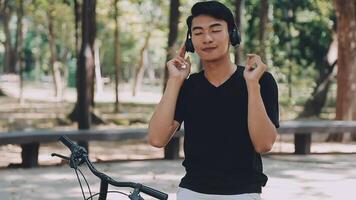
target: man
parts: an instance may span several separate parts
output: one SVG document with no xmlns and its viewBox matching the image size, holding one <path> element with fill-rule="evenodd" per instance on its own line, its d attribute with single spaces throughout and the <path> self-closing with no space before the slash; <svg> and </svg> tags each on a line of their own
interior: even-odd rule
<svg viewBox="0 0 356 200">
<path fill-rule="evenodd" d="M 276 139 L 279 125 L 278 100 L 278 92 L 276 82 L 270 73 L 266 72 L 267 66 L 263 63 L 258 55 L 248 53 L 246 67 L 237 66 L 231 62 L 229 51 L 229 44 L 238 45 L 240 40 L 232 13 L 227 7 L 217 1 L 197 2 L 192 8 L 192 15 L 187 18 L 188 31 L 186 44 L 179 49 L 179 54 L 167 63 L 169 77 L 166 88 L 161 100 L 156 109 L 149 124 L 149 143 L 156 147 L 164 147 L 179 128 L 184 120 L 184 147 L 185 159 L 182 163 L 186 170 L 186 174 L 181 180 L 177 194 L 177 200 L 217 199 L 221 200 L 260 199 L 261 187 L 266 184 L 267 178 L 263 173 L 260 153 L 270 151 Z M 189 75 L 191 66 L 189 58 L 184 59 L 186 50 L 195 51 L 200 58 L 204 68 L 201 72 Z"/>
</svg>

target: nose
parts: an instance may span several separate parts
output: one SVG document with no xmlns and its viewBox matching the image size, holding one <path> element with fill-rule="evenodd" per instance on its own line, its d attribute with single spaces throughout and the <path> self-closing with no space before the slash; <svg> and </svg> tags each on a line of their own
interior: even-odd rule
<svg viewBox="0 0 356 200">
<path fill-rule="evenodd" d="M 212 36 L 208 33 L 204 35 L 203 42 L 204 44 L 208 44 L 213 42 L 213 40 Z"/>
</svg>

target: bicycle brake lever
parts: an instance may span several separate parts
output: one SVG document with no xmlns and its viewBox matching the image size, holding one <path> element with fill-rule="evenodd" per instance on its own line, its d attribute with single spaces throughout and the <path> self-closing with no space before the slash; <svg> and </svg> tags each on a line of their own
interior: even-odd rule
<svg viewBox="0 0 356 200">
<path fill-rule="evenodd" d="M 52 153 L 51 156 L 53 157 L 57 157 L 61 158 L 65 160 L 70 160 L 70 158 L 66 156 L 60 154 L 54 153 Z"/>
</svg>

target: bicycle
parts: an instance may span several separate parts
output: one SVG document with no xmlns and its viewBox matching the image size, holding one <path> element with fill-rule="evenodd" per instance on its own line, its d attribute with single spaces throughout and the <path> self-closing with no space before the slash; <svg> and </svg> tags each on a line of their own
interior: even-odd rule
<svg viewBox="0 0 356 200">
<path fill-rule="evenodd" d="M 97 170 L 89 159 L 86 149 L 72 142 L 69 138 L 65 136 L 61 136 L 59 139 L 65 146 L 69 148 L 71 152 L 70 157 L 65 156 L 56 153 L 52 153 L 51 156 L 55 156 L 65 160 L 69 161 L 69 166 L 74 169 L 79 183 L 84 200 L 93 200 L 93 196 L 94 197 L 99 195 L 98 200 L 107 200 L 107 193 L 118 193 L 126 196 L 132 200 L 144 200 L 140 193 L 142 192 L 157 199 L 164 200 L 168 200 L 168 194 L 162 192 L 139 183 L 129 182 L 123 182 L 117 181 L 113 179 L 109 176 Z M 85 163 L 89 169 L 94 175 L 100 179 L 100 192 L 92 194 L 90 187 L 84 175 L 78 167 Z M 109 191 L 108 188 L 109 185 L 117 187 L 127 187 L 135 189 L 129 194 L 119 191 Z M 79 171 L 87 185 L 90 196 L 86 198 L 78 173 Z"/>
</svg>

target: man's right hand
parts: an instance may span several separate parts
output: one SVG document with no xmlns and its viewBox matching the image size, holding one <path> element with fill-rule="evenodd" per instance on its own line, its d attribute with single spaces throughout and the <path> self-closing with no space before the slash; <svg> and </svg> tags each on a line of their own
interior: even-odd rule
<svg viewBox="0 0 356 200">
<path fill-rule="evenodd" d="M 167 62 L 167 65 L 166 63 L 169 73 L 169 78 L 177 78 L 183 80 L 185 80 L 188 76 L 190 72 L 191 68 L 191 64 L 189 56 L 188 57 L 187 59 L 184 59 L 185 55 L 185 47 L 184 42 L 177 53 L 179 54 L 172 59 Z"/>
</svg>

